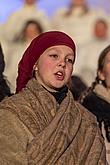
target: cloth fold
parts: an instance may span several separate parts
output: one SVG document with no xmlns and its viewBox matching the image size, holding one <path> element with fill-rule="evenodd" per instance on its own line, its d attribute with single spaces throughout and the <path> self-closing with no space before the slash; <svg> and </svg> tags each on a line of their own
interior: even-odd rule
<svg viewBox="0 0 110 165">
<path fill-rule="evenodd" d="M 25 89 L 20 92 L 10 99 L 7 105 L 7 110 L 15 114 L 28 130 L 30 132 L 33 134 L 33 139 L 28 142 L 26 148 L 26 153 L 28 160 L 28 165 L 89 165 L 104 165 L 106 161 L 105 154 L 105 147 L 104 142 L 97 124 L 95 117 L 86 110 L 83 106 L 78 103 L 74 102 L 74 100 L 71 92 L 68 89 L 67 95 L 58 107 L 56 105 L 57 103 L 55 98 L 51 94 L 51 93 L 44 89 L 38 82 L 34 77 L 27 84 Z M 55 116 L 52 115 L 52 110 L 54 110 Z M 2 106 L 5 104 L 1 105 Z"/>
</svg>

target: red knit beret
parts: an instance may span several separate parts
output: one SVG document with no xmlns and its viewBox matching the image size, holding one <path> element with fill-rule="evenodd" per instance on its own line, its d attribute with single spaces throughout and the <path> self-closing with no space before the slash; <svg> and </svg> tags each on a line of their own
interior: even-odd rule
<svg viewBox="0 0 110 165">
<path fill-rule="evenodd" d="M 66 34 L 64 32 L 56 31 L 47 31 L 49 32 L 44 32 L 34 39 L 33 39 L 31 43 L 24 53 L 22 58 L 20 62 L 19 63 L 18 70 L 17 85 L 16 92 L 18 92 L 22 90 L 26 85 L 29 79 L 32 78 L 33 67 L 36 62 L 42 53 L 48 48 L 52 46 L 61 45 L 65 45 L 71 48 L 74 52 L 76 55 L 75 44 L 71 37 L 70 37 Z"/>
</svg>

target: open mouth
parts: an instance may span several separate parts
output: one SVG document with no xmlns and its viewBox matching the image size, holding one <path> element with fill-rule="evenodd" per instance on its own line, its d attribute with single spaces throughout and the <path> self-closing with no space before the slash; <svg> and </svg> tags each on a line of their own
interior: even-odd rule
<svg viewBox="0 0 110 165">
<path fill-rule="evenodd" d="M 56 79 L 59 80 L 63 80 L 64 78 L 64 73 L 61 71 L 59 71 L 55 73 Z"/>
</svg>

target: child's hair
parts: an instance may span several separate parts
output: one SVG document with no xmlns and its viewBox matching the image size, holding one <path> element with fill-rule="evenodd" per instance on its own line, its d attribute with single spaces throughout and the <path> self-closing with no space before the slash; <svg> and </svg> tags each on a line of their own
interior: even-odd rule
<svg viewBox="0 0 110 165">
<path fill-rule="evenodd" d="M 97 74 L 97 75 L 94 82 L 92 84 L 86 91 L 85 90 L 81 96 L 80 95 L 79 102 L 82 103 L 84 99 L 88 94 L 89 96 L 89 92 L 90 94 L 94 89 L 96 85 L 101 83 L 102 84 L 106 87 L 106 84 L 104 80 L 103 81 L 99 78 L 98 73 L 98 71 L 102 71 L 104 66 L 105 58 L 108 53 L 110 50 L 110 45 L 109 45 L 100 53 L 98 61 Z"/>
</svg>

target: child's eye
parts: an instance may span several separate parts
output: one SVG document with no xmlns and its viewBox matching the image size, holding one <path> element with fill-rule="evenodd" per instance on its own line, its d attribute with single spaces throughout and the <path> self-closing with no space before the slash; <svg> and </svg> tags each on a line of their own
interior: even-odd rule
<svg viewBox="0 0 110 165">
<path fill-rule="evenodd" d="M 50 55 L 50 57 L 57 58 L 59 56 L 57 54 L 54 54 Z"/>
<path fill-rule="evenodd" d="M 68 58 L 67 57 L 66 62 L 68 62 L 72 64 L 73 64 L 73 59 Z"/>
</svg>

